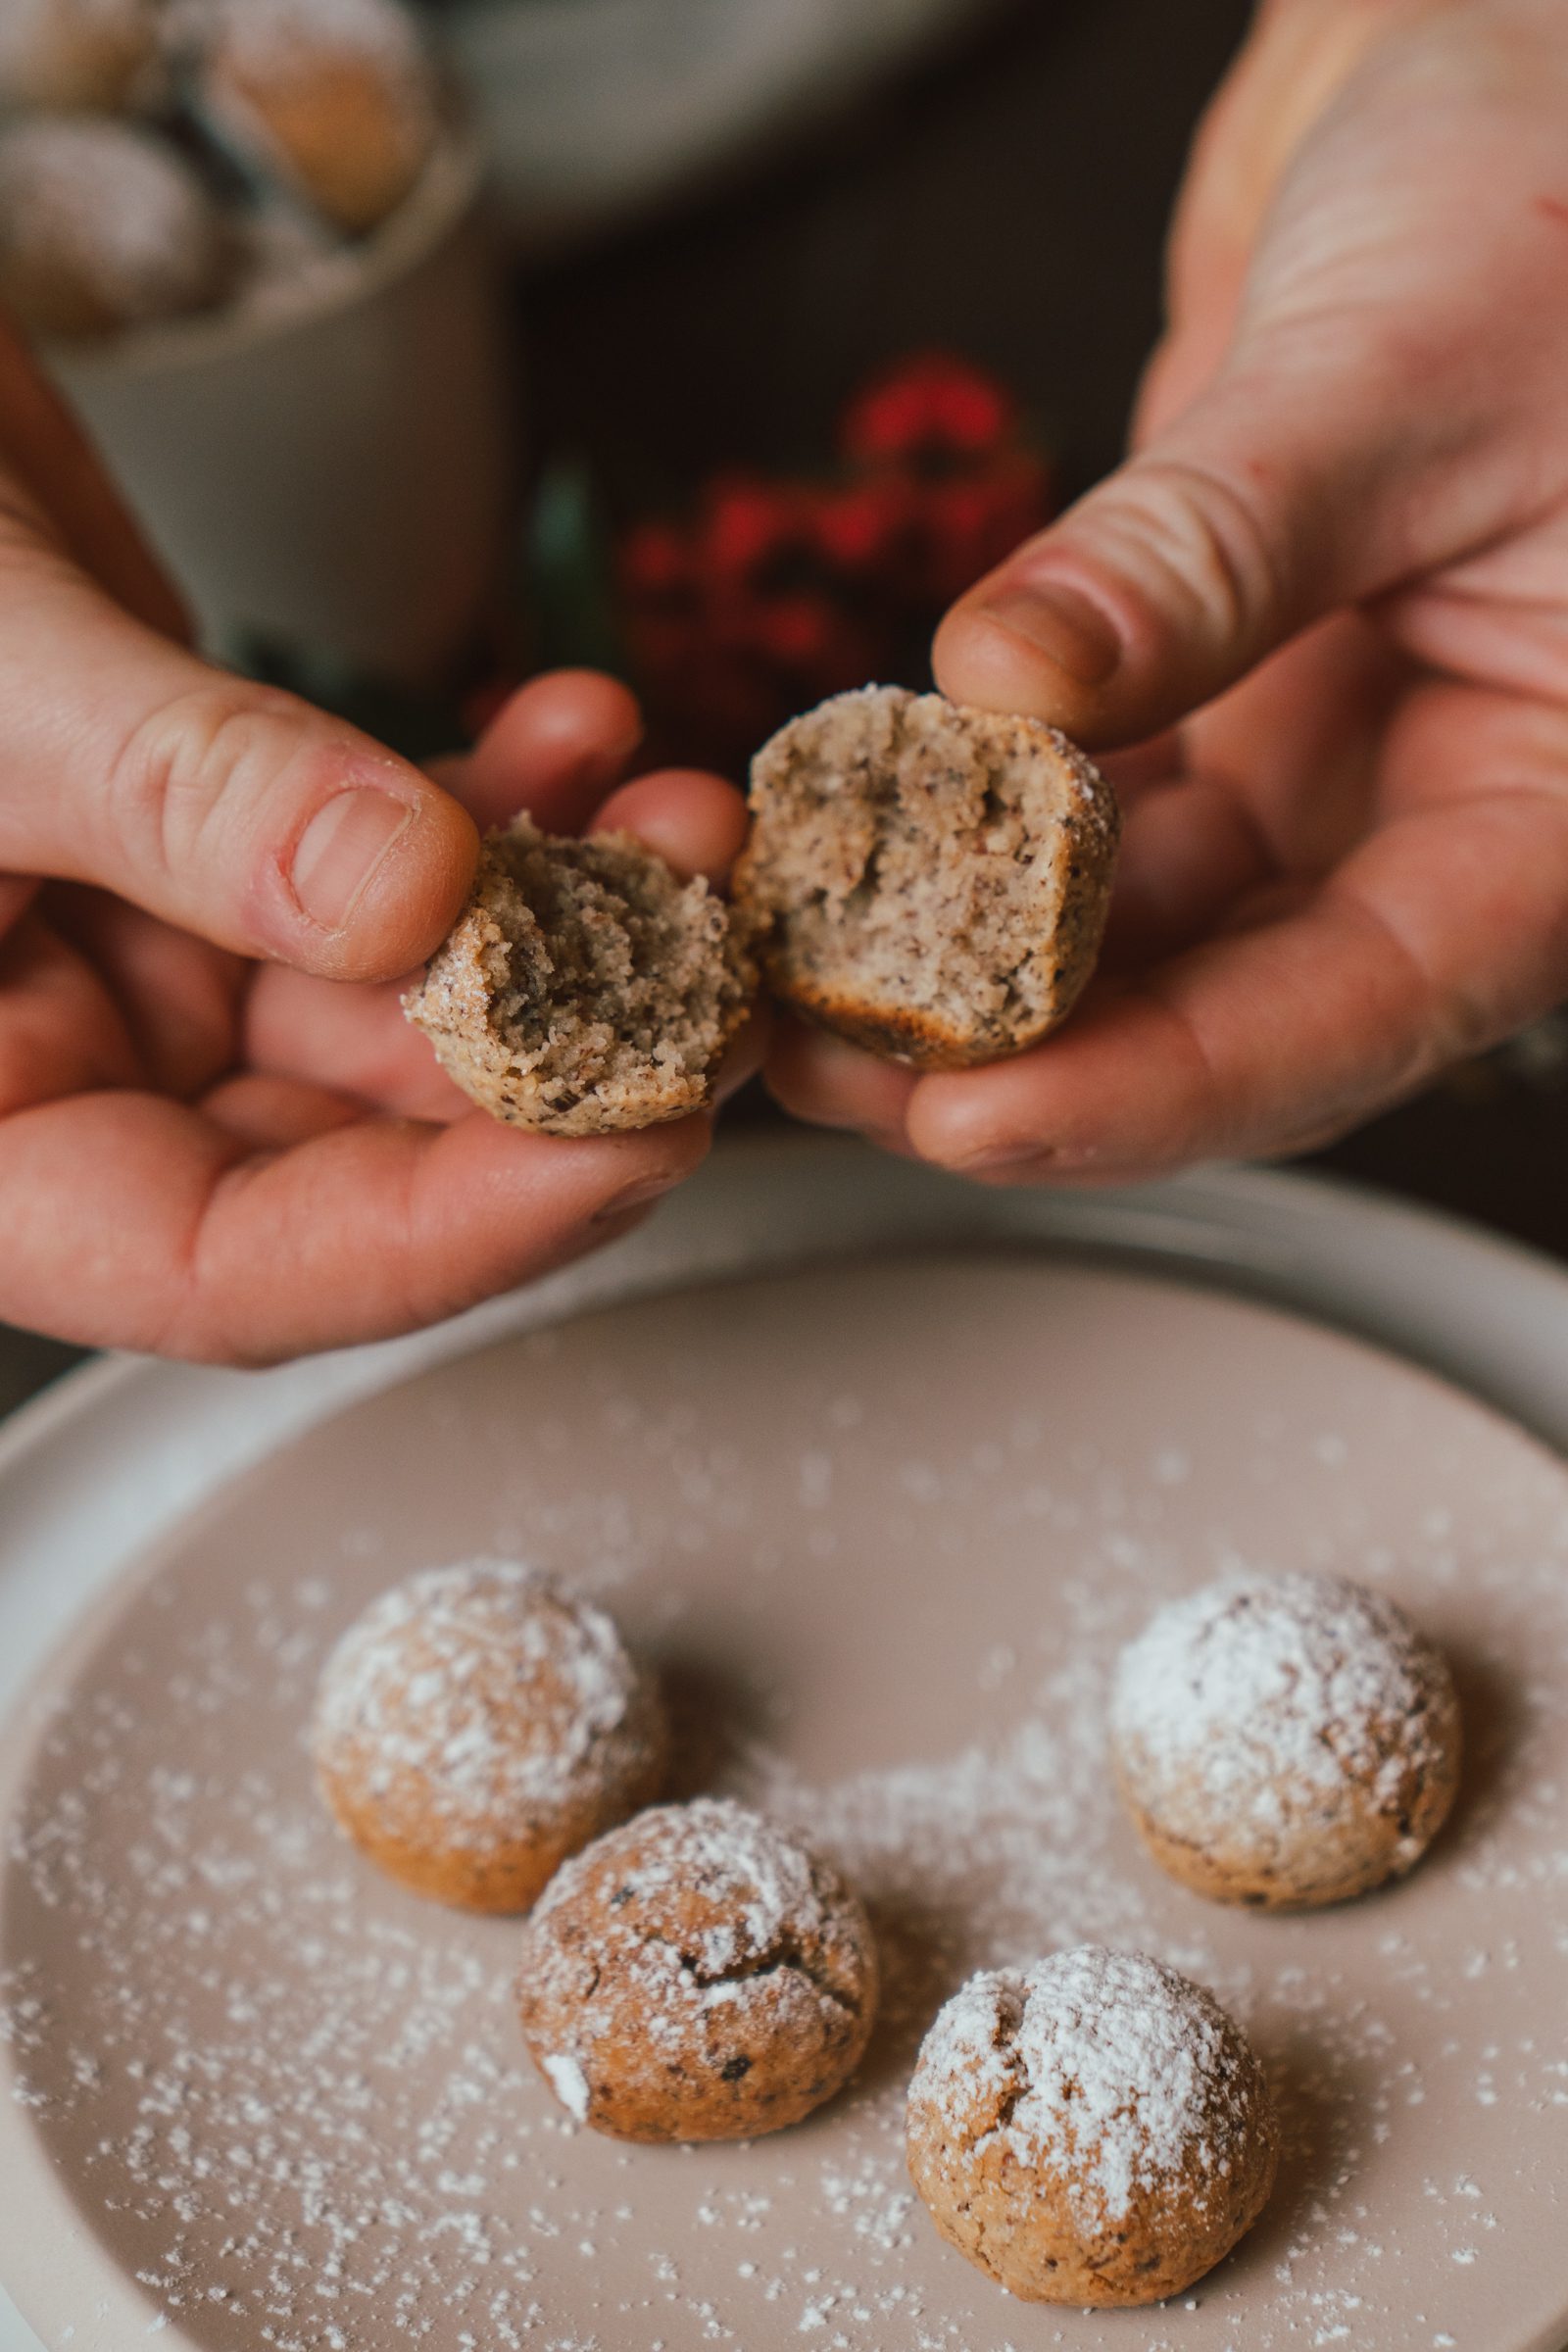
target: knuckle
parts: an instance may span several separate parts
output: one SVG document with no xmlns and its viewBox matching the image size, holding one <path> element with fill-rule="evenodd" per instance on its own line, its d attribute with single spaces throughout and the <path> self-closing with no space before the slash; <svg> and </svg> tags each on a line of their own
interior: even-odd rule
<svg viewBox="0 0 1568 2352">
<path fill-rule="evenodd" d="M 259 805 L 274 761 L 275 721 L 287 705 L 287 697 L 214 673 L 213 678 L 160 705 L 139 721 L 114 759 L 107 781 L 107 808 L 120 847 L 140 872 L 151 871 L 175 887 L 190 876 L 215 873 L 237 836 L 243 839 L 257 828 Z"/>
<path fill-rule="evenodd" d="M 1122 473 L 1101 522 L 1112 560 L 1163 613 L 1183 610 L 1216 642 L 1229 645 L 1261 642 L 1288 605 L 1288 589 L 1271 528 L 1254 493 L 1210 465 L 1162 455 L 1139 459 Z"/>
</svg>

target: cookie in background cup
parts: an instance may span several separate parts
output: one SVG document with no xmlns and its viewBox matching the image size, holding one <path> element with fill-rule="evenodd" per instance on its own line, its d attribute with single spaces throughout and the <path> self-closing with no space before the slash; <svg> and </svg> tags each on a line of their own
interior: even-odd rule
<svg viewBox="0 0 1568 2352">
<path fill-rule="evenodd" d="M 390 215 L 414 187 L 436 142 L 440 120 L 438 80 L 419 29 L 400 0 L 196 0 L 182 15 L 183 32 L 196 59 L 197 96 L 233 140 L 282 176 L 322 217 L 349 234 L 364 234 Z"/>
<path fill-rule="evenodd" d="M 155 73 L 159 49 L 160 13 L 156 0 L 0 0 L 0 109 L 115 111 L 133 103 Z"/>
<path fill-rule="evenodd" d="M 232 278 L 237 251 L 222 215 L 203 181 L 172 144 L 129 122 L 85 114 L 29 116 L 0 128 L 0 299 L 33 333 L 70 342 L 91 341 L 210 309 L 224 298 Z"/>
</svg>

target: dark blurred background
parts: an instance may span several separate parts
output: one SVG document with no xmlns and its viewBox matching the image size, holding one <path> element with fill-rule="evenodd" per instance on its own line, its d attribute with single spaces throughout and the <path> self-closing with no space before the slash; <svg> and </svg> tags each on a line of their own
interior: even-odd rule
<svg viewBox="0 0 1568 2352">
<path fill-rule="evenodd" d="M 524 296 L 533 414 L 541 442 L 582 446 L 623 495 L 692 486 L 723 462 L 772 467 L 800 462 L 829 440 L 835 413 L 856 383 L 902 352 L 931 345 L 953 348 L 997 371 L 1045 422 L 1074 488 L 1115 462 L 1138 373 L 1158 326 L 1163 227 L 1196 121 L 1251 15 L 1240 0 L 1025 0 L 981 34 L 954 39 L 760 175 L 724 183 L 605 250 L 533 274 Z"/>
</svg>

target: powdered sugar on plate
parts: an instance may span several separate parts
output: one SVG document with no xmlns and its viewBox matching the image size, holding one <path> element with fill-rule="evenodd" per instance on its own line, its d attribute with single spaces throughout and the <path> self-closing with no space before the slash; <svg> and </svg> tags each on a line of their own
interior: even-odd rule
<svg viewBox="0 0 1568 2352">
<path fill-rule="evenodd" d="M 116 2317 L 127 2343 L 157 2318 L 206 2352 L 513 2352 L 596 2344 L 600 2352 L 987 2352 L 1059 2345 L 1118 2352 L 1302 2352 L 1320 2342 L 1424 2352 L 1445 2332 L 1467 2352 L 1519 2352 L 1549 2303 L 1568 2043 L 1559 1981 L 1568 1946 L 1568 1479 L 1558 1463 L 1465 1401 L 1329 1334 L 1151 1281 L 991 1259 L 864 1265 L 631 1305 L 459 1362 L 337 1417 L 195 1516 L 48 1680 L 11 1787 L 0 1928 L 8 2179 L 43 2159 L 84 2236 L 136 2282 Z M 885 1970 L 883 2017 L 858 2081 L 804 2127 L 751 2146 L 626 2150 L 581 2128 L 529 2062 L 514 2022 L 515 1924 L 455 1915 L 402 1893 L 345 1849 L 316 1798 L 303 1736 L 322 1660 L 362 1607 L 422 1562 L 508 1547 L 548 1562 L 572 1591 L 605 1591 L 637 1648 L 655 1640 L 706 1740 L 696 1784 L 760 1806 L 832 1859 L 871 1908 Z M 1285 2127 L 1280 2186 L 1256 2230 L 1185 2308 L 1142 2314 L 1023 2313 L 936 2240 L 905 2171 L 903 2108 L 919 2043 L 945 2001 L 977 1970 L 1018 1969 L 1084 1941 L 1149 1953 L 1212 1989 L 1260 2051 Z M 1405 1887 L 1321 1917 L 1256 1920 L 1189 1897 L 1144 1861 L 1111 1789 L 1104 1732 L 1114 1659 L 1157 1606 L 1239 1561 L 1344 1572 L 1397 1592 L 1460 1664 L 1475 1752 L 1458 1818 Z M 9 2234 L 17 2295 L 59 2328 L 91 2324 L 57 2222 Z"/>
</svg>

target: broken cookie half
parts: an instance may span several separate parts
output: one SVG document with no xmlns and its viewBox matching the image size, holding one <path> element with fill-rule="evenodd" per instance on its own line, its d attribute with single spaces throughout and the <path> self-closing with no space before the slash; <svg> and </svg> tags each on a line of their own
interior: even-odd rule
<svg viewBox="0 0 1568 2352">
<path fill-rule="evenodd" d="M 758 975 L 747 946 L 750 927 L 699 879 L 683 883 L 660 858 L 624 833 L 582 839 L 546 836 L 524 816 L 486 840 L 469 903 L 419 983 L 403 998 L 406 1016 L 429 1038 L 447 1074 L 480 1106 L 509 1123 L 568 1137 L 640 1128 L 685 1116 L 710 1102 L 715 1071 L 750 1011 Z"/>
<path fill-rule="evenodd" d="M 1092 972 L 1104 925 L 1120 824 L 1113 792 L 1086 757 L 1059 732 L 1033 719 L 959 707 L 939 696 L 873 687 L 837 696 L 784 727 L 760 752 L 752 769 L 753 833 L 734 879 L 735 900 L 758 923 L 764 975 L 774 996 L 819 1023 L 873 1051 L 927 1068 L 961 1067 L 1017 1054 L 1063 1020 Z"/>
</svg>

